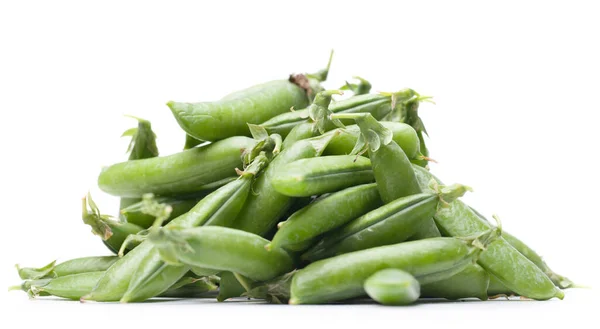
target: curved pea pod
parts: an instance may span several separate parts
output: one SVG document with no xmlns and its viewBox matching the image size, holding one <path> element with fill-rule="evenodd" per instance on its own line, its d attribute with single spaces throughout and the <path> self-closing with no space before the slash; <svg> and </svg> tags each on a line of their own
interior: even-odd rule
<svg viewBox="0 0 600 329">
<path fill-rule="evenodd" d="M 373 172 L 371 168 L 371 162 L 368 158 L 353 156 L 325 156 L 323 157 L 309 158 L 297 160 L 281 167 L 272 179 L 273 188 L 278 192 L 285 195 L 297 197 L 305 197 L 338 191 L 348 187 L 374 182 Z"/>
<path fill-rule="evenodd" d="M 265 239 L 254 234 L 230 228 L 211 226 L 205 226 L 181 230 L 164 228 L 159 230 L 149 238 L 156 247 L 162 259 L 169 264 L 178 265 L 196 266 L 205 268 L 209 268 L 236 273 L 255 281 L 263 281 L 271 279 L 290 271 L 294 268 L 293 260 L 287 252 L 282 249 L 265 250 L 264 246 L 269 242 Z"/>
<path fill-rule="evenodd" d="M 406 305 L 414 303 L 420 297 L 420 284 L 411 274 L 398 269 L 388 268 L 377 272 L 369 277 L 364 284 L 364 290 L 372 299 L 384 305 Z"/>
<path fill-rule="evenodd" d="M 110 194 L 123 197 L 141 197 L 148 192 L 157 195 L 176 195 L 193 193 L 205 190 L 204 186 L 212 184 L 235 175 L 235 168 L 242 168 L 242 160 L 241 155 L 244 150 L 252 148 L 257 141 L 247 137 L 236 136 L 210 144 L 194 148 L 167 156 L 118 163 L 103 169 L 98 178 L 98 184 L 101 190 Z"/>
<path fill-rule="evenodd" d="M 65 261 L 56 265 L 56 260 L 43 267 L 39 268 L 32 268 L 16 266 L 21 279 L 26 280 L 34 280 L 47 278 L 51 278 L 81 273 L 103 271 L 107 269 L 120 258 L 116 256 L 93 256 L 87 257 L 77 258 Z"/>
<path fill-rule="evenodd" d="M 479 259 L 478 264 L 491 274 L 495 276 L 509 289 L 519 295 L 534 299 L 544 300 L 556 297 L 562 299 L 565 294 L 554 286 L 553 282 L 533 263 L 508 243 L 503 237 L 488 246 Z M 490 223 L 477 215 L 471 208 L 458 199 L 449 206 L 438 211 L 434 217 L 437 226 L 448 236 L 463 236 L 476 234 L 489 229 Z M 439 180 L 425 169 L 414 165 L 415 172 L 422 186 L 426 186 L 431 179 Z"/>
<path fill-rule="evenodd" d="M 62 276 L 58 277 L 25 281 L 21 286 L 11 288 L 11 290 L 15 290 L 20 289 L 28 293 L 28 295 L 32 298 L 39 296 L 53 296 L 76 300 L 78 300 L 84 295 L 90 292 L 104 273 L 102 270 L 97 272 L 87 272 Z"/>
<path fill-rule="evenodd" d="M 377 188 L 375 184 L 367 184 L 352 187 L 321 197 L 314 202 L 297 211 L 289 217 L 286 221 L 279 223 L 279 228 L 272 240 L 266 247 L 268 249 L 280 247 L 292 251 L 302 251 L 311 246 L 315 238 L 323 234 L 335 229 L 356 218 L 378 207 L 382 204 Z M 323 220 L 325 215 L 327 216 L 327 220 Z"/>
<path fill-rule="evenodd" d="M 131 252 L 124 256 L 109 269 L 92 292 L 82 299 L 102 301 L 141 301 L 158 295 L 167 289 L 184 275 L 188 269 L 180 266 L 175 267 L 166 265 L 160 258 L 153 244 L 148 241 L 144 241 Z M 205 225 L 227 224 L 230 220 L 236 216 L 244 204 L 250 190 L 254 176 L 266 163 L 265 157 L 261 156 L 256 159 L 242 174 L 238 179 L 218 189 L 204 198 L 191 210 L 168 223 L 165 227 L 179 227 L 184 228 Z"/>
<path fill-rule="evenodd" d="M 92 227 L 92 233 L 100 237 L 108 248 L 115 253 L 118 253 L 123 243 L 129 235 L 134 235 L 139 233 L 145 229 L 135 224 L 117 221 L 110 216 L 101 214 L 98 208 L 92 199 L 90 193 L 87 196 L 82 199 L 82 218 L 84 223 Z M 127 249 L 128 251 L 134 248 L 137 245 L 130 245 Z"/>
<path fill-rule="evenodd" d="M 421 297 L 428 298 L 444 298 L 452 300 L 467 298 L 477 298 L 481 300 L 488 300 L 488 295 L 487 293 L 490 280 L 489 274 L 477 264 L 471 264 L 462 271 L 447 279 L 427 284 L 421 287 Z"/>
<path fill-rule="evenodd" d="M 454 275 L 476 260 L 482 249 L 497 238 L 501 232 L 497 229 L 493 229 L 477 237 L 470 239 L 449 238 L 439 237 L 372 248 L 345 254 L 317 261 L 300 270 L 294 275 L 291 286 L 291 293 L 290 304 L 308 304 L 323 303 L 364 296 L 364 281 L 380 270 L 391 268 L 403 270 L 414 276 L 421 285 L 446 279 Z"/>
<path fill-rule="evenodd" d="M 419 158 L 420 154 L 419 139 L 414 129 L 410 126 L 406 124 L 398 122 L 380 121 L 383 126 L 391 131 L 393 135 L 393 140 L 400 146 L 410 160 Z M 332 140 L 324 152 L 324 155 L 347 155 L 351 153 L 358 140 L 360 133 L 360 128 L 356 125 L 351 125 L 345 127 L 339 135 L 332 139 Z M 367 152 L 364 156 L 368 156 Z"/>
<path fill-rule="evenodd" d="M 428 220 L 433 217 L 437 210 L 463 195 L 469 188 L 463 185 L 456 184 L 451 186 L 444 187 L 436 186 L 436 193 L 421 193 L 397 199 L 365 214 L 351 221 L 337 230 L 328 234 L 312 248 L 301 257 L 313 261 L 354 251 L 403 242 L 415 233 Z"/>
<path fill-rule="evenodd" d="M 325 135 L 299 141 L 289 148 L 282 151 L 271 161 L 262 174 L 258 177 L 246 202 L 243 209 L 233 223 L 232 227 L 248 232 L 263 236 L 269 233 L 276 225 L 278 221 L 294 203 L 294 199 L 288 196 L 279 193 L 273 188 L 272 183 L 273 179 L 283 166 L 296 160 L 307 158 L 316 157 L 320 155 L 335 134 Z"/>
</svg>

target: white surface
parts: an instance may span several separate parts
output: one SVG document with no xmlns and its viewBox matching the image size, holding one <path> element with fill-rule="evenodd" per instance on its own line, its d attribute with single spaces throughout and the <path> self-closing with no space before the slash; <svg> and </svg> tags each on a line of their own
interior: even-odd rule
<svg viewBox="0 0 600 329">
<path fill-rule="evenodd" d="M 476 189 L 463 199 L 487 215 L 497 212 L 507 230 L 520 237 L 544 255 L 554 269 L 583 284 L 594 285 L 597 277 L 598 227 L 598 168 L 600 64 L 597 32 L 600 28 L 593 2 L 499 2 L 495 4 L 475 2 L 344 2 L 242 3 L 197 4 L 172 1 L 159 5 L 146 2 L 36 2 L 22 1 L 0 4 L 0 112 L 2 235 L 0 282 L 9 285 L 18 283 L 13 264 L 41 265 L 50 260 L 106 253 L 102 245 L 80 221 L 80 198 L 90 187 L 104 212 L 116 211 L 116 199 L 102 195 L 93 186 L 100 166 L 123 160 L 127 141 L 118 138 L 121 132 L 135 124 L 121 115 L 132 114 L 152 120 L 162 155 L 178 151 L 184 139 L 165 104 L 168 100 L 191 101 L 216 99 L 231 91 L 296 72 L 319 70 L 325 63 L 330 48 L 337 50 L 326 87 L 336 88 L 354 74 L 370 79 L 376 90 L 388 91 L 408 87 L 435 98 L 437 105 L 422 105 L 421 115 L 431 135 L 431 156 L 440 162 L 431 169 L 447 182 L 462 182 Z M 2 294 L 9 320 L 34 325 L 71 319 L 70 326 L 130 323 L 164 324 L 173 321 L 190 324 L 267 323 L 273 318 L 286 321 L 285 326 L 308 322 L 332 325 L 382 322 L 400 326 L 408 321 L 442 325 L 451 318 L 466 325 L 501 325 L 575 323 L 591 318 L 593 290 L 568 292 L 564 302 L 434 303 L 400 310 L 370 306 L 284 307 L 186 302 L 133 305 L 86 305 L 57 301 L 30 301 L 21 293 Z"/>
</svg>

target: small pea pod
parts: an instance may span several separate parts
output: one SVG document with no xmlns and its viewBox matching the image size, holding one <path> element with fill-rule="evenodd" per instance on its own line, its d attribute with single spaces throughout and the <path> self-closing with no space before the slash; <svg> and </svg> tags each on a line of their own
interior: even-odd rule
<svg viewBox="0 0 600 329">
<path fill-rule="evenodd" d="M 74 274 L 89 272 L 104 271 L 108 269 L 112 264 L 116 262 L 119 258 L 115 256 L 94 256 L 90 257 L 85 257 L 68 260 L 58 264 L 54 261 L 43 267 L 39 268 L 22 268 L 16 265 L 20 278 L 24 280 L 34 280 L 59 277 Z"/>
<path fill-rule="evenodd" d="M 358 217 L 380 206 L 382 202 L 379 196 L 377 188 L 375 184 L 366 184 L 348 188 L 341 191 L 320 197 L 314 202 L 297 211 L 293 214 L 285 221 L 278 224 L 279 229 L 272 240 L 266 247 L 268 249 L 281 247 L 287 250 L 296 251 L 303 251 L 306 247 L 311 245 L 314 239 L 323 234 L 333 230 Z M 322 220 L 325 213 L 327 216 L 327 220 Z"/>
<path fill-rule="evenodd" d="M 122 300 L 122 302 L 144 300 L 159 295 L 186 273 L 187 268 L 168 266 L 161 261 L 157 251 L 151 243 L 145 241 L 114 264 L 106 273 L 92 292 L 82 299 L 102 301 L 113 301 Z M 218 189 L 203 199 L 187 213 L 169 222 L 165 227 L 180 227 L 184 228 L 210 224 L 226 223 L 237 215 L 242 207 L 249 193 L 255 174 L 259 172 L 266 163 L 266 156 L 260 155 L 253 162 L 244 172 L 240 172 L 241 176 L 237 179 Z"/>
<path fill-rule="evenodd" d="M 166 156 L 118 163 L 103 169 L 98 178 L 98 184 L 101 190 L 112 195 L 124 197 L 141 197 L 148 192 L 161 196 L 169 196 L 187 194 L 204 191 L 206 185 L 213 184 L 229 177 L 235 176 L 235 168 L 242 168 L 243 164 L 241 157 L 243 151 L 255 147 L 256 141 L 248 137 L 237 136 L 199 147 L 194 148 Z"/>
<path fill-rule="evenodd" d="M 269 242 L 265 239 L 254 234 L 230 228 L 211 226 L 183 229 L 161 228 L 149 236 L 150 241 L 155 245 L 161 257 L 166 263 L 186 268 L 184 265 L 216 269 L 240 274 L 254 281 L 262 281 L 271 279 L 290 271 L 294 268 L 293 260 L 287 252 L 281 249 L 265 250 L 264 246 Z"/>
<path fill-rule="evenodd" d="M 467 298 L 477 298 L 481 300 L 487 300 L 488 296 L 487 292 L 490 281 L 490 275 L 482 268 L 476 264 L 471 264 L 462 271 L 447 279 L 427 284 L 421 287 L 421 297 L 428 298 L 444 298 L 452 300 Z"/>
<path fill-rule="evenodd" d="M 291 107 L 304 108 L 309 105 L 316 94 L 322 90 L 319 83 L 326 79 L 331 61 L 331 56 L 327 68 L 314 74 L 304 75 L 300 74 L 290 76 L 289 80 L 275 80 L 232 93 L 215 102 L 183 103 L 171 101 L 167 104 L 181 128 L 189 135 L 196 139 L 206 141 L 214 141 L 234 136 L 249 136 L 250 132 L 246 123 L 259 124 L 279 114 L 287 112 Z"/>
<path fill-rule="evenodd" d="M 135 224 L 118 221 L 110 215 L 102 215 L 94 201 L 92 199 L 90 193 L 82 199 L 82 218 L 84 223 L 92 227 L 92 233 L 100 237 L 107 247 L 116 254 L 120 250 L 123 243 L 129 235 L 134 235 L 140 233 L 143 229 L 143 228 Z M 128 251 L 134 248 L 137 245 L 133 244 L 126 249 Z"/>
<path fill-rule="evenodd" d="M 393 135 L 393 139 L 403 150 L 409 159 L 413 160 L 422 158 L 420 152 L 419 139 L 414 129 L 410 126 L 406 124 L 398 122 L 380 121 L 383 126 L 391 131 Z M 351 125 L 345 127 L 340 134 L 334 137 L 324 152 L 324 155 L 347 155 L 351 153 L 357 142 L 360 135 L 360 128 L 356 125 Z M 364 156 L 368 156 L 368 152 L 362 155 Z"/>
<path fill-rule="evenodd" d="M 420 284 L 411 274 L 401 270 L 392 268 L 388 268 L 379 271 L 367 278 L 364 284 L 364 290 L 372 299 L 384 305 L 406 305 L 414 303 L 420 297 Z"/>
<path fill-rule="evenodd" d="M 305 259 L 313 261 L 354 251 L 403 242 L 411 236 L 423 226 L 426 221 L 433 217 L 437 210 L 442 208 L 464 194 L 470 189 L 464 185 L 457 184 L 449 186 L 433 186 L 436 192 L 420 193 L 397 199 L 365 214 L 351 221 L 337 230 L 328 234 L 312 248 L 301 256 Z"/>
<path fill-rule="evenodd" d="M 100 278 L 104 275 L 104 271 L 98 271 L 96 272 L 86 272 L 58 277 L 24 281 L 21 286 L 11 288 L 11 290 L 15 290 L 19 289 L 25 291 L 32 298 L 39 296 L 53 296 L 76 300 L 78 300 L 84 295 L 90 292 L 94 287 Z"/>
<path fill-rule="evenodd" d="M 439 237 L 372 248 L 345 254 L 317 261 L 298 271 L 294 276 L 292 282 L 290 304 L 310 304 L 331 302 L 365 295 L 364 286 L 365 280 L 380 270 L 391 268 L 404 270 L 414 276 L 421 285 L 446 279 L 461 271 L 479 257 L 482 250 L 500 235 L 500 230 L 496 228 L 472 238 L 451 238 Z"/>
<path fill-rule="evenodd" d="M 509 289 L 522 296 L 534 299 L 544 300 L 556 297 L 560 299 L 564 298 L 564 293 L 554 286 L 553 282 L 533 263 L 508 243 L 504 238 L 500 238 L 489 246 L 478 260 L 479 265 L 496 277 Z M 471 208 L 458 199 L 448 207 L 441 209 L 434 216 L 437 226 L 443 231 L 445 236 L 462 236 L 478 233 L 489 229 L 490 223 L 478 216 Z M 425 169 L 418 166 L 413 166 L 420 183 L 424 188 L 432 178 L 441 183 L 442 182 Z"/>
<path fill-rule="evenodd" d="M 368 94 L 370 91 L 372 87 L 371 83 L 365 79 L 358 76 L 354 76 L 353 79 L 357 81 L 356 83 L 346 81 L 345 85 L 340 88 L 340 90 L 348 90 L 352 92 L 355 96 L 358 95 Z"/>
<path fill-rule="evenodd" d="M 347 156 L 327 156 L 297 160 L 281 167 L 274 177 L 272 181 L 273 188 L 278 192 L 287 196 L 304 197 L 323 194 L 338 191 L 348 187 L 374 182 L 374 176 L 371 167 L 371 161 L 365 157 Z"/>
<path fill-rule="evenodd" d="M 377 121 L 369 114 L 361 113 L 359 114 L 334 114 L 330 117 L 341 119 L 346 118 L 355 120 L 360 129 L 361 133 L 352 154 L 369 152 L 369 157 L 372 163 L 373 172 L 379 189 L 380 194 L 384 203 L 388 203 L 398 198 L 419 193 L 422 191 L 412 168 L 411 163 L 406 154 L 393 139 L 393 133 Z M 424 238 L 440 236 L 433 219 L 429 219 L 423 227 L 417 232 Z"/>
<path fill-rule="evenodd" d="M 129 136 L 131 140 L 127 150 L 129 154 L 129 160 L 136 160 L 157 157 L 159 154 L 156 142 L 156 136 L 152 129 L 150 121 L 135 117 L 131 117 L 138 121 L 138 126 L 123 132 L 122 137 Z M 141 200 L 134 198 L 122 198 L 120 201 L 120 205 L 119 209 L 122 209 Z"/>
<path fill-rule="evenodd" d="M 282 167 L 291 162 L 300 159 L 320 156 L 320 155 L 334 135 L 324 135 L 299 141 L 287 149 L 282 150 L 269 164 L 262 174 L 257 179 L 243 209 L 235 220 L 232 227 L 248 232 L 263 236 L 269 233 L 276 225 L 279 220 L 294 203 L 294 199 L 279 193 L 272 187 L 272 182 L 276 174 Z"/>
</svg>

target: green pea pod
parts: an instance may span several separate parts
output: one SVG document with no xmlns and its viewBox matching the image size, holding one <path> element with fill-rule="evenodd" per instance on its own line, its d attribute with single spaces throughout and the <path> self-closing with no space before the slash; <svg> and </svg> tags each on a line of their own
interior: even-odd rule
<svg viewBox="0 0 600 329">
<path fill-rule="evenodd" d="M 368 150 L 375 178 L 381 196 L 384 203 L 388 203 L 398 198 L 414 194 L 421 193 L 421 188 L 413 171 L 411 163 L 406 154 L 394 140 L 392 132 L 377 121 L 369 114 L 361 113 L 359 114 L 334 114 L 330 116 L 334 119 L 354 119 L 359 127 L 361 132 L 353 153 L 363 153 Z M 441 236 L 435 226 L 433 219 L 428 219 L 426 223 L 417 233 L 428 232 L 419 234 L 424 238 Z"/>
<path fill-rule="evenodd" d="M 123 133 L 122 137 L 126 136 L 130 136 L 131 140 L 127 150 L 129 154 L 129 160 L 136 160 L 157 157 L 159 154 L 156 142 L 156 136 L 152 129 L 150 121 L 135 117 L 131 117 L 138 121 L 138 127 L 127 130 Z M 140 201 L 138 198 L 122 198 L 120 201 L 120 205 L 119 209 L 122 209 L 130 205 Z"/>
<path fill-rule="evenodd" d="M 238 280 L 232 272 L 225 271 L 227 272 L 221 272 L 220 276 L 221 280 L 219 286 L 219 292 L 217 297 L 217 301 L 222 302 L 226 300 L 231 298 L 240 297 L 245 293 L 246 293 L 246 289 L 240 284 Z"/>
<path fill-rule="evenodd" d="M 365 295 L 364 286 L 365 280 L 380 270 L 391 268 L 404 270 L 414 276 L 421 285 L 446 279 L 461 271 L 479 257 L 480 252 L 500 235 L 500 229 L 494 228 L 474 238 L 449 238 L 441 237 L 408 242 L 372 248 L 345 254 L 314 262 L 295 274 L 292 281 L 290 304 L 310 304 L 331 302 Z"/>
<path fill-rule="evenodd" d="M 276 225 L 279 220 L 294 203 L 294 199 L 279 193 L 273 188 L 272 183 L 273 179 L 283 166 L 293 161 L 305 158 L 317 157 L 321 154 L 335 134 L 331 134 L 298 141 L 289 148 L 282 151 L 274 158 L 264 171 L 257 179 L 252 189 L 253 193 L 250 194 L 244 207 L 234 222 L 232 227 L 248 232 L 263 236 L 269 233 Z"/>
<path fill-rule="evenodd" d="M 187 134 L 186 133 L 186 137 L 184 147 L 183 149 L 185 150 L 190 149 L 204 143 L 204 141 L 199 140 Z"/>
<path fill-rule="evenodd" d="M 411 274 L 401 270 L 392 268 L 388 268 L 379 271 L 367 278 L 364 284 L 364 290 L 372 299 L 384 305 L 406 305 L 414 303 L 420 297 L 420 284 Z"/>
<path fill-rule="evenodd" d="M 490 281 L 490 275 L 482 268 L 476 264 L 471 264 L 462 271 L 447 279 L 427 284 L 421 287 L 421 297 L 428 298 L 444 298 L 452 300 L 475 297 L 481 300 L 488 300 L 488 285 Z"/>
<path fill-rule="evenodd" d="M 348 187 L 374 182 L 374 176 L 369 159 L 362 157 L 341 155 L 343 156 L 327 156 L 314 158 L 300 159 L 281 167 L 274 177 L 272 181 L 273 188 L 278 192 L 287 196 L 304 197 L 323 194 L 338 191 Z"/>
<path fill-rule="evenodd" d="M 491 274 L 488 276 L 490 277 L 489 284 L 487 291 L 487 295 L 492 299 L 500 297 L 504 297 L 513 296 L 516 294 L 513 292 L 502 283 L 498 278 Z"/>
<path fill-rule="evenodd" d="M 56 260 L 44 266 L 39 268 L 27 267 L 21 267 L 17 264 L 15 266 L 17 270 L 19 277 L 24 280 L 34 280 L 46 278 L 52 278 L 58 276 L 54 271 L 56 264 Z"/>
<path fill-rule="evenodd" d="M 340 88 L 340 90 L 348 90 L 352 92 L 355 96 L 358 95 L 368 94 L 370 91 L 372 87 L 371 83 L 365 79 L 358 76 L 354 76 L 353 79 L 359 82 L 355 83 L 351 83 L 347 81 L 346 81 L 345 85 Z"/>
<path fill-rule="evenodd" d="M 378 207 L 382 204 L 377 188 L 375 184 L 368 184 L 351 187 L 319 198 L 314 202 L 299 210 L 290 216 L 286 221 L 279 223 L 279 229 L 271 241 L 266 247 L 268 249 L 281 247 L 287 250 L 296 251 L 303 251 L 313 243 L 314 239 L 323 234 L 335 229 L 356 218 Z M 327 216 L 327 220 L 322 220 L 325 213 Z"/>
<path fill-rule="evenodd" d="M 215 283 L 213 278 L 207 277 L 196 278 L 194 277 L 184 277 L 158 297 L 171 298 L 193 298 L 214 297 L 214 293 L 211 296 L 211 292 L 215 292 L 219 289 Z"/>
<path fill-rule="evenodd" d="M 92 199 L 90 193 L 82 199 L 82 218 L 84 223 L 92 227 L 92 233 L 100 237 L 108 248 L 115 253 L 118 253 L 123 243 L 128 237 L 130 235 L 134 235 L 140 233 L 144 228 L 134 224 L 118 221 L 108 215 L 102 215 Z M 131 245 L 125 250 L 129 251 L 137 245 Z"/>
<path fill-rule="evenodd" d="M 43 267 L 39 268 L 22 268 L 16 265 L 20 278 L 24 280 L 33 280 L 58 277 L 63 276 L 88 272 L 105 271 L 115 262 L 120 258 L 114 256 L 94 256 L 90 257 L 86 257 L 71 259 L 56 265 L 56 260 Z"/>
<path fill-rule="evenodd" d="M 383 126 L 391 131 L 393 135 L 393 139 L 403 150 L 409 159 L 418 159 L 421 157 L 419 145 L 419 139 L 414 129 L 410 126 L 406 124 L 398 122 L 380 121 Z M 332 139 L 332 140 L 324 152 L 324 155 L 347 155 L 351 153 L 358 140 L 360 133 L 360 128 L 356 125 L 351 125 L 345 127 L 339 135 Z M 369 156 L 366 152 L 363 156 Z"/>
<path fill-rule="evenodd" d="M 352 221 L 335 231 L 327 235 L 312 248 L 302 255 L 303 258 L 312 261 L 346 253 L 375 247 L 403 242 L 416 232 L 426 220 L 432 218 L 437 211 L 464 194 L 470 188 L 458 184 L 450 186 L 435 186 L 436 193 L 421 193 L 397 199 L 365 214 Z"/>
<path fill-rule="evenodd" d="M 216 269 L 240 274 L 254 281 L 263 281 L 271 279 L 290 271 L 294 268 L 293 260 L 287 252 L 282 249 L 265 250 L 264 246 L 269 241 L 255 234 L 229 228 L 212 226 L 204 226 L 195 228 L 179 229 L 162 228 L 150 235 L 150 239 L 158 251 L 161 257 L 166 263 L 185 268 L 185 265 Z"/>
<path fill-rule="evenodd" d="M 167 156 L 118 163 L 103 169 L 98 178 L 98 184 L 101 190 L 112 195 L 127 197 L 141 197 L 148 192 L 161 196 L 170 196 L 200 192 L 206 189 L 205 185 L 212 184 L 235 175 L 235 168 L 242 168 L 241 154 L 243 150 L 249 149 L 255 146 L 256 141 L 248 137 L 237 136 L 199 147 L 194 148 Z"/>
<path fill-rule="evenodd" d="M 564 298 L 564 293 L 554 286 L 553 282 L 533 263 L 508 243 L 504 238 L 500 238 L 489 246 L 479 259 L 477 263 L 489 273 L 495 276 L 509 289 L 522 296 L 534 299 L 544 300 L 556 297 L 560 299 Z M 489 229 L 490 224 L 475 213 L 471 208 L 458 199 L 448 207 L 441 209 L 436 214 L 434 218 L 437 225 L 447 236 L 462 236 L 478 233 Z M 417 166 L 413 166 L 420 183 L 424 188 L 431 179 L 439 180 L 425 169 Z"/>
<path fill-rule="evenodd" d="M 389 95 L 369 94 L 351 97 L 347 99 L 329 103 L 328 110 L 334 113 L 361 113 L 366 112 L 370 113 L 376 118 L 381 119 L 392 111 L 392 97 Z M 303 123 L 309 123 L 310 111 L 309 107 L 289 112 L 283 113 L 268 120 L 260 124 L 263 127 L 271 134 L 278 134 L 285 138 L 290 134 L 294 127 Z M 341 121 L 345 124 L 351 121 Z M 334 129 L 330 125 L 329 129 Z"/>
<path fill-rule="evenodd" d="M 12 287 L 16 290 L 18 288 L 28 293 L 31 298 L 39 296 L 54 296 L 69 299 L 78 300 L 84 295 L 90 292 L 94 287 L 100 278 L 104 275 L 105 271 L 98 271 L 94 272 L 85 272 L 76 274 L 72 274 L 59 277 L 25 281 L 20 287 Z"/>
<path fill-rule="evenodd" d="M 113 265 L 91 293 L 87 295 L 82 299 L 102 301 L 113 301 L 122 300 L 122 302 L 144 300 L 160 294 L 185 274 L 187 270 L 185 267 L 175 267 L 166 265 L 161 261 L 157 251 L 152 243 L 145 241 L 131 252 L 126 255 Z M 165 227 L 193 227 L 208 224 L 226 223 L 237 214 L 243 205 L 252 185 L 254 175 L 264 166 L 266 161 L 264 156 L 259 156 L 254 161 L 241 175 L 238 179 L 218 189 L 203 199 L 191 210 L 168 223 Z"/>
</svg>

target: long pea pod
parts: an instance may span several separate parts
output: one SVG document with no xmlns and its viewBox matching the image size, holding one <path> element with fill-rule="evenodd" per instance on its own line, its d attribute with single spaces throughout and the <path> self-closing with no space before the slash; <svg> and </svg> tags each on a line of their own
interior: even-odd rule
<svg viewBox="0 0 600 329">
<path fill-rule="evenodd" d="M 195 193 L 205 191 L 207 186 L 212 186 L 216 183 L 235 175 L 235 168 L 242 168 L 243 164 L 240 155 L 246 150 L 253 148 L 257 143 L 254 139 L 241 136 L 236 136 L 167 156 L 123 162 L 112 165 L 103 169 L 98 178 L 98 184 L 101 190 L 112 195 L 124 197 L 141 197 L 148 192 L 160 196 L 169 196 Z"/>
<path fill-rule="evenodd" d="M 519 295 L 534 299 L 544 300 L 556 297 L 560 299 L 564 298 L 564 293 L 554 286 L 553 282 L 548 278 L 542 270 L 513 247 L 504 239 L 504 238 L 500 238 L 490 245 L 478 260 L 478 264 L 491 274 L 498 278 L 502 284 Z M 448 236 L 462 236 L 475 234 L 488 230 L 491 225 L 475 213 L 471 208 L 458 199 L 449 206 L 438 211 L 434 217 L 437 226 Z M 425 169 L 418 166 L 413 166 L 418 179 L 424 189 L 432 178 L 441 183 L 442 182 Z"/>
<path fill-rule="evenodd" d="M 100 237 L 106 246 L 114 253 L 118 253 L 128 236 L 137 234 L 144 230 L 144 228 L 134 224 L 125 222 L 119 221 L 111 216 L 102 214 L 88 192 L 88 195 L 82 199 L 82 218 L 83 222 L 92 228 L 92 233 Z M 126 250 L 129 251 L 135 247 L 135 244 L 130 244 Z"/>
<path fill-rule="evenodd" d="M 149 239 L 156 247 L 161 258 L 168 264 L 181 267 L 194 266 L 232 272 L 241 275 L 255 281 L 262 281 L 269 280 L 288 272 L 294 268 L 294 263 L 290 255 L 282 249 L 265 250 L 264 246 L 269 241 L 257 235 L 232 228 L 212 226 L 203 226 L 184 229 L 172 228 L 161 228 L 149 235 Z"/>
<path fill-rule="evenodd" d="M 135 117 L 131 117 L 138 121 L 138 126 L 123 132 L 122 137 L 129 136 L 131 140 L 127 150 L 129 154 L 128 160 L 136 160 L 157 157 L 159 153 L 156 143 L 156 136 L 152 129 L 150 121 Z M 132 204 L 139 202 L 140 198 L 121 198 L 119 209 L 122 209 Z"/>
<path fill-rule="evenodd" d="M 248 232 L 263 236 L 269 233 L 276 225 L 279 220 L 294 203 L 294 199 L 279 193 L 274 189 L 271 182 L 281 167 L 293 161 L 300 159 L 320 156 L 334 134 L 329 135 L 324 135 L 299 141 L 287 149 L 282 150 L 269 164 L 261 175 L 257 179 L 243 209 L 235 220 L 232 227 Z"/>
<path fill-rule="evenodd" d="M 315 238 L 323 234 L 333 230 L 358 217 L 378 207 L 382 204 L 377 188 L 375 184 L 366 184 L 348 188 L 341 191 L 320 197 L 314 202 L 297 211 L 293 214 L 285 221 L 278 224 L 278 230 L 272 240 L 266 247 L 268 249 L 280 247 L 292 251 L 303 251 L 306 247 L 306 242 L 310 246 Z M 327 220 L 322 220 L 325 213 L 327 216 Z"/>
<path fill-rule="evenodd" d="M 452 300 L 466 298 L 477 298 L 481 300 L 488 300 L 488 288 L 490 281 L 490 276 L 483 268 L 476 264 L 471 264 L 462 271 L 444 280 L 438 281 L 421 286 L 421 297 L 428 298 L 443 298 Z"/>
<path fill-rule="evenodd" d="M 389 268 L 377 272 L 365 280 L 364 287 L 365 293 L 374 300 L 384 305 L 406 305 L 414 303 L 420 297 L 420 285 L 416 278 L 409 273 L 398 269 Z"/>
<path fill-rule="evenodd" d="M 122 258 L 109 269 L 92 292 L 82 298 L 85 299 L 101 301 L 140 301 L 157 295 L 164 291 L 186 273 L 187 268 L 169 266 L 162 262 L 154 245 L 148 241 L 144 241 L 131 252 Z M 253 162 L 241 175 L 238 179 L 218 189 L 203 199 L 187 213 L 169 222 L 165 227 L 179 227 L 183 228 L 203 225 L 207 223 L 226 223 L 238 213 L 244 204 L 250 190 L 254 176 L 265 164 L 266 160 L 264 156 L 259 156 Z"/>
<path fill-rule="evenodd" d="M 446 279 L 461 271 L 479 257 L 481 251 L 500 235 L 499 229 L 494 228 L 476 237 L 468 238 L 447 238 L 443 237 L 426 239 L 372 248 L 345 254 L 317 261 L 298 271 L 293 277 L 291 288 L 290 304 L 310 304 L 330 302 L 363 296 L 365 292 L 363 286 L 366 279 L 380 270 L 391 268 L 404 270 L 414 276 L 421 285 Z"/>
<path fill-rule="evenodd" d="M 41 268 L 33 268 L 16 266 L 21 279 L 26 280 L 32 280 L 57 277 L 87 272 L 104 271 L 106 270 L 119 259 L 117 256 L 93 256 L 87 257 L 77 258 L 65 261 L 58 264 L 54 261 Z"/>
<path fill-rule="evenodd" d="M 272 181 L 272 185 L 277 192 L 285 195 L 297 197 L 305 197 L 338 191 L 348 187 L 374 182 L 374 176 L 371 167 L 371 161 L 365 157 L 347 156 L 341 156 L 325 156 L 298 160 L 281 167 Z"/>
<path fill-rule="evenodd" d="M 369 157 L 371 161 L 374 175 L 380 194 L 384 203 L 388 203 L 398 198 L 414 194 L 421 193 L 421 188 L 413 170 L 411 163 L 406 154 L 398 144 L 393 139 L 393 133 L 382 125 L 371 115 L 367 113 L 361 113 L 357 114 L 334 114 L 330 116 L 333 119 L 354 119 L 359 127 L 361 132 L 352 154 L 369 152 Z M 424 226 L 421 227 L 417 233 L 422 232 L 428 232 L 420 235 L 424 238 L 441 236 L 434 223 L 433 219 L 429 219 Z"/>
<path fill-rule="evenodd" d="M 253 86 L 227 95 L 218 101 L 213 102 L 183 103 L 171 101 L 167 104 L 181 128 L 190 136 L 196 139 L 206 141 L 214 141 L 234 136 L 247 136 L 251 135 L 246 123 L 259 124 L 279 114 L 287 112 L 291 108 L 304 108 L 308 106 L 317 93 L 321 91 L 320 82 L 326 81 L 333 53 L 332 52 L 326 69 L 313 74 L 304 75 L 300 74 L 291 76 L 286 80 L 276 80 Z"/>
<path fill-rule="evenodd" d="M 458 184 L 447 186 L 440 186 L 434 181 L 432 182 L 437 185 L 432 187 L 436 192 L 428 192 L 415 194 L 397 199 L 365 214 L 353 220 L 336 230 L 326 235 L 313 247 L 302 255 L 302 259 L 313 261 L 355 251 L 403 242 L 421 228 L 438 210 L 449 204 L 468 191 L 468 187 Z"/>
</svg>

